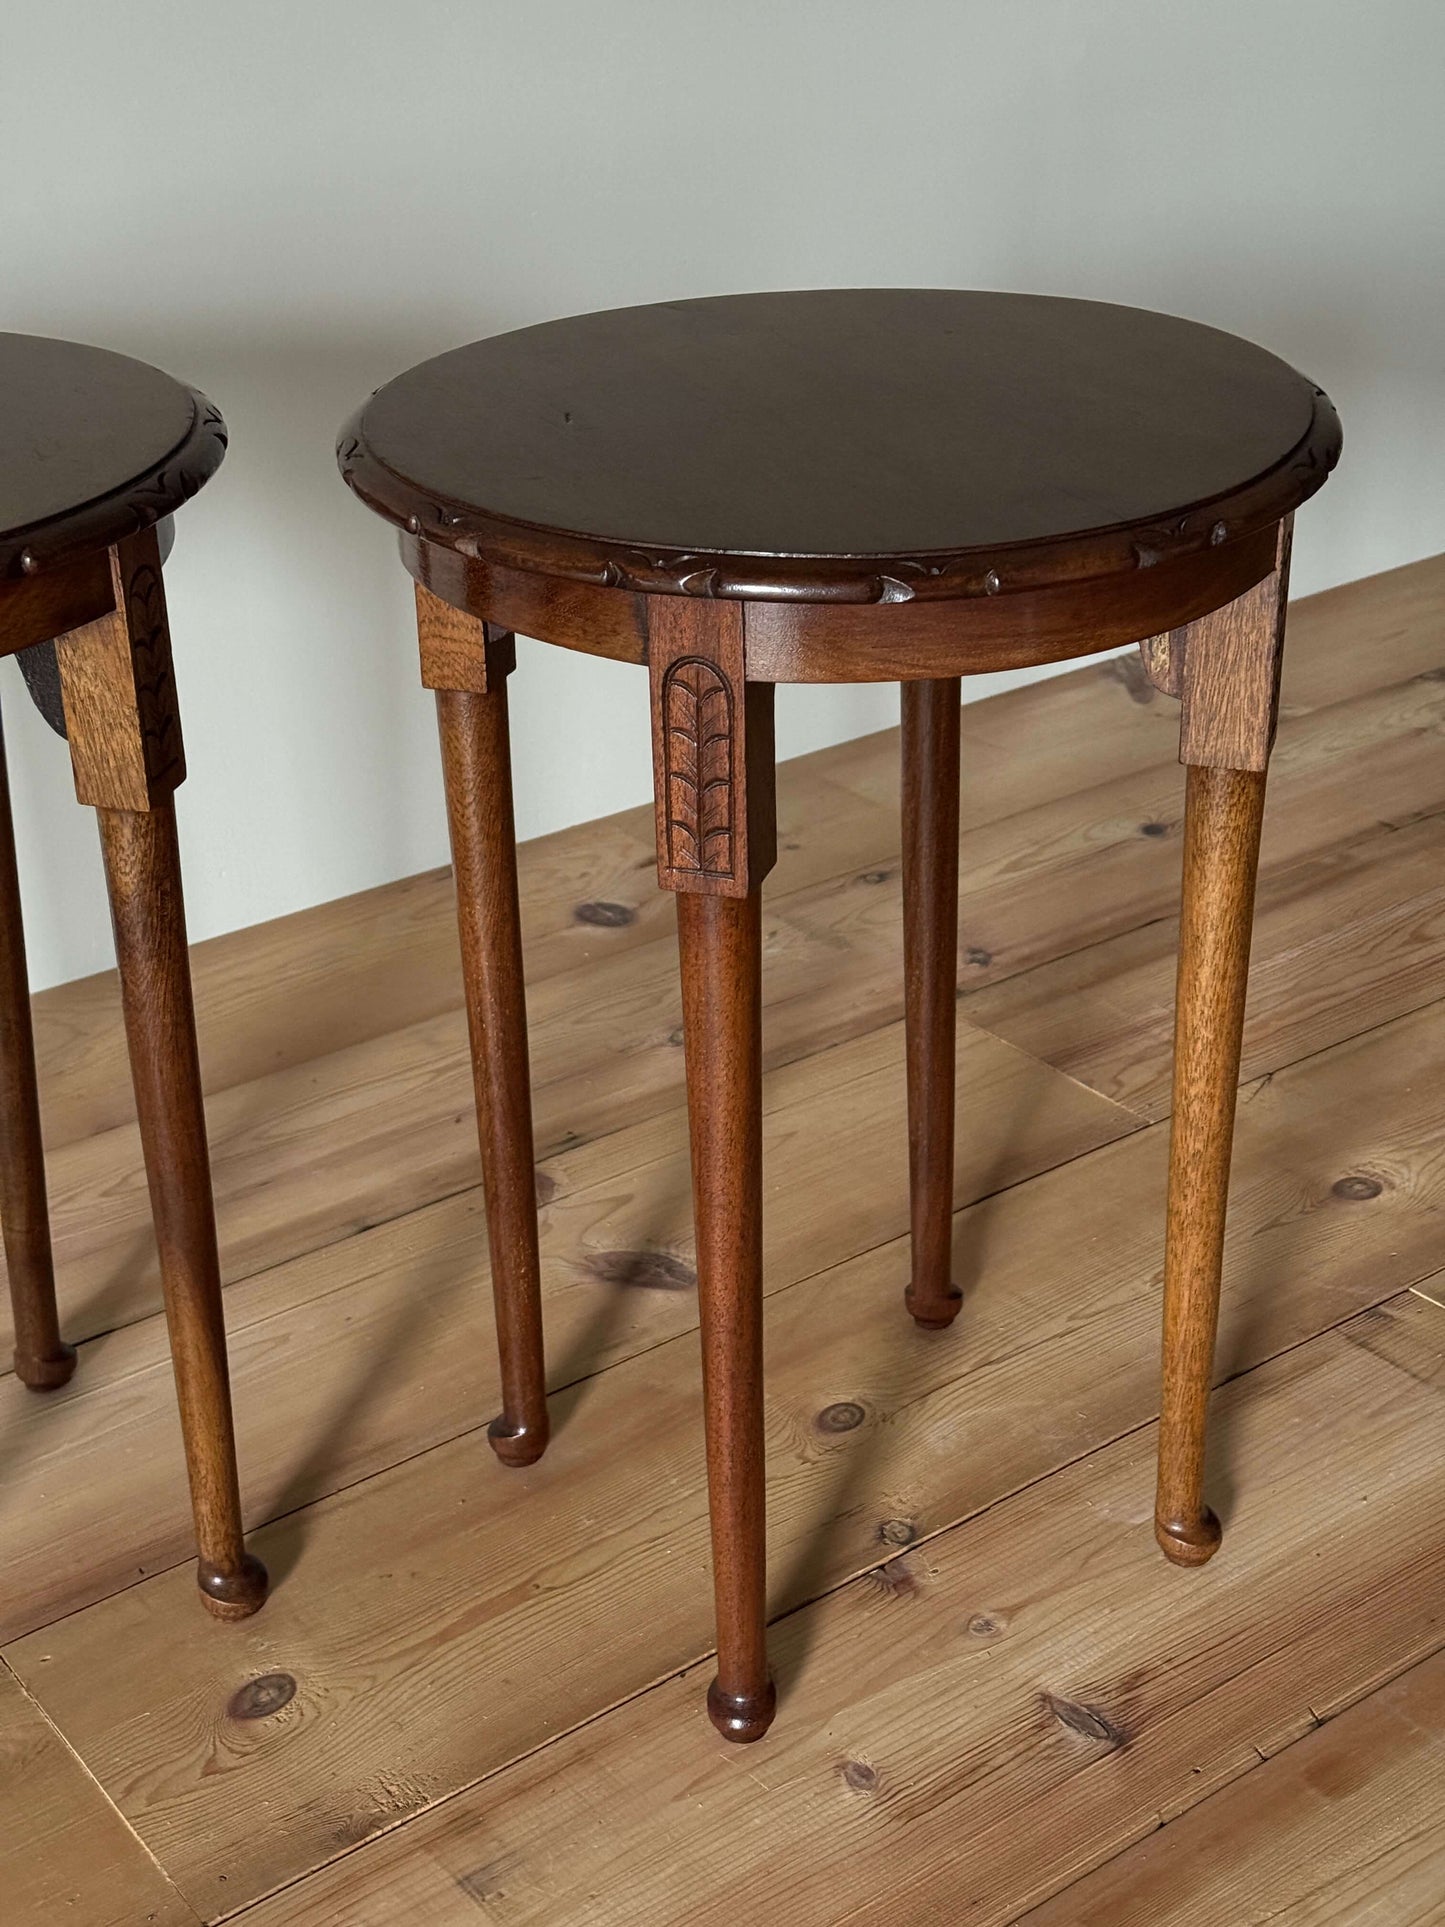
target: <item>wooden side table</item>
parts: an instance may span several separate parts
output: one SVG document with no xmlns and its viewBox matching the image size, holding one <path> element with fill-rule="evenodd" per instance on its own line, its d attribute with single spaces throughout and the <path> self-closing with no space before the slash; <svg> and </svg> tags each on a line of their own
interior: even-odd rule
<svg viewBox="0 0 1445 1927">
<path fill-rule="evenodd" d="M 227 442 L 220 414 L 204 397 L 152 367 L 104 350 L 13 333 L 0 336 L 0 655 L 18 653 L 41 710 L 69 737 L 77 796 L 97 811 L 107 875 L 136 1104 L 158 1245 L 195 1521 L 201 1598 L 218 1618 L 254 1613 L 266 1597 L 266 1570 L 243 1547 L 211 1185 L 194 1027 L 173 795 L 185 772 L 162 575 L 165 520 L 218 468 Z M 23 932 L 8 789 L 0 750 L 0 1210 L 15 1326 L 15 1370 L 26 1384 L 41 1391 L 66 1383 L 76 1362 L 60 1333 L 53 1275 Z"/>
<path fill-rule="evenodd" d="M 709 1713 L 729 1739 L 758 1739 L 775 1709 L 766 1656 L 761 1306 L 760 887 L 774 860 L 774 684 L 893 679 L 902 683 L 906 1019 L 913 1235 L 907 1306 L 921 1326 L 947 1327 L 960 1308 L 951 1273 L 960 675 L 1072 658 L 1137 641 L 1153 683 L 1182 699 L 1181 753 L 1188 775 L 1167 1254 L 1157 1537 L 1171 1560 L 1200 1564 L 1220 1542 L 1201 1477 L 1258 841 L 1276 709 L 1292 512 L 1323 483 L 1341 448 L 1338 421 L 1324 393 L 1265 351 L 1208 328 L 1152 313 L 1075 300 L 959 292 L 863 290 L 739 296 L 612 311 L 530 328 L 438 356 L 377 392 L 341 434 L 339 464 L 353 491 L 401 530 L 402 560 L 416 580 L 423 684 L 437 691 L 476 1084 L 504 1401 L 489 1436 L 506 1464 L 533 1462 L 548 1440 L 507 716 L 514 632 L 647 667 L 651 682 L 659 879 L 677 896 L 719 1649 Z"/>
</svg>

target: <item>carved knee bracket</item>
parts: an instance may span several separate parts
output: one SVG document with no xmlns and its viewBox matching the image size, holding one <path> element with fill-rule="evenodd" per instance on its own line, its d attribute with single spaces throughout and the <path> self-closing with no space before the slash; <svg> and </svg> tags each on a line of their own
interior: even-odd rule
<svg viewBox="0 0 1445 1927">
<path fill-rule="evenodd" d="M 1139 645 L 1145 673 L 1156 688 L 1182 699 L 1180 761 L 1186 765 L 1258 771 L 1267 768 L 1276 728 L 1293 517 L 1286 517 L 1278 527 L 1275 570 L 1232 602 L 1170 633 L 1145 639 Z"/>
<path fill-rule="evenodd" d="M 742 897 L 756 889 L 776 861 L 773 705 L 773 685 L 747 682 L 744 672 L 744 612 L 739 602 L 659 595 L 649 600 L 648 617 L 659 882 L 666 889 Z"/>
<path fill-rule="evenodd" d="M 515 634 L 469 614 L 436 596 L 419 582 L 415 588 L 422 685 L 429 689 L 487 693 L 515 669 Z"/>
<path fill-rule="evenodd" d="M 116 544 L 109 552 L 114 608 L 107 614 L 57 639 L 56 651 L 77 796 L 82 803 L 104 808 L 147 812 L 174 791 L 186 775 L 157 532 L 153 526 Z"/>
</svg>

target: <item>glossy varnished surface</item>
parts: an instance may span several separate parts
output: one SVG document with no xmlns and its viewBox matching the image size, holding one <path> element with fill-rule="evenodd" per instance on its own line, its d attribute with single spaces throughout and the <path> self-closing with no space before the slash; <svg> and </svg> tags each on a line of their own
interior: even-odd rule
<svg viewBox="0 0 1445 1927">
<path fill-rule="evenodd" d="M 685 301 L 576 317 L 481 341 L 421 364 L 380 390 L 342 434 L 338 457 L 349 483 L 371 506 L 411 532 L 504 566 L 649 592 L 884 602 L 997 594 L 1153 565 L 1227 541 L 1278 519 L 1321 484 L 1339 449 L 1338 424 L 1321 391 L 1265 350 L 1196 323 L 1118 306 L 1045 297 L 934 290 L 831 290 Z"/>
<path fill-rule="evenodd" d="M 205 397 L 154 367 L 108 350 L 28 335 L 0 334 L 0 577 L 33 574 L 120 539 L 164 518 L 202 486 L 219 464 L 226 446 L 222 418 Z"/>
</svg>

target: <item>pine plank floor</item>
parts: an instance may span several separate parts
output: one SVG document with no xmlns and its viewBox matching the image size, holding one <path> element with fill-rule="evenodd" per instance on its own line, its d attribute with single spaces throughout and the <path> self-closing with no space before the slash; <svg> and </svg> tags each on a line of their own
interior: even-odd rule
<svg viewBox="0 0 1445 1927">
<path fill-rule="evenodd" d="M 179 1441 L 112 977 L 36 999 L 57 1252 L 78 1374 L 47 1399 L 0 1375 L 0 1917 L 5 1924 L 246 1921 L 249 1927 L 611 1923 L 1019 1923 L 1032 1927 L 1445 1922 L 1445 1486 L 1445 557 L 1296 604 L 1264 849 L 1225 1280 L 1211 1486 L 1229 1536 L 1209 1568 L 1183 1575 L 1158 1558 L 1149 1529 L 1181 781 L 1173 712 L 1124 658 L 965 708 L 956 1248 L 967 1308 L 950 1334 L 918 1334 L 898 1303 L 907 1268 L 895 731 L 802 758 L 780 771 L 781 858 L 766 898 L 767 1418 L 777 1726 L 756 1749 L 726 1748 L 701 1719 L 711 1630 L 673 907 L 656 891 L 647 811 L 542 838 L 522 851 L 555 1445 L 537 1468 L 502 1473 L 482 1436 L 497 1391 L 449 878 L 439 871 L 198 946 L 194 954 L 249 1522 L 276 1584 L 263 1615 L 220 1627 L 194 1606 Z"/>
</svg>

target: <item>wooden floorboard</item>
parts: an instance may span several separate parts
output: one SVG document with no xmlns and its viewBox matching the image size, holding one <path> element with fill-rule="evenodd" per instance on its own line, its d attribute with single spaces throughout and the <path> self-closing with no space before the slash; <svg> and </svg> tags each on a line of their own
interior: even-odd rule
<svg viewBox="0 0 1445 1927">
<path fill-rule="evenodd" d="M 1437 1653 L 1328 1722 L 1028 1915 L 1024 1927 L 1221 1927 L 1221 1923 L 1267 1922 L 1273 1927 L 1434 1927 L 1445 1920 L 1445 1653 Z"/>
<path fill-rule="evenodd" d="M 485 1422 L 498 1400 L 482 1199 L 476 1188 L 271 1269 L 231 1288 L 228 1314 L 246 1513 L 254 1526 Z M 0 1603 L 0 1640 L 49 1622 L 184 1556 L 190 1530 L 163 1319 L 159 1313 L 86 1344 L 70 1385 L 42 1401 L 12 1377 L 0 1381 L 0 1545 L 10 1582 Z M 561 1387 L 697 1326 L 685 1114 L 676 1110 L 549 1159 L 542 1167 L 541 1247 L 552 1386 Z M 770 1190 L 765 1255 L 770 1292 L 900 1237 L 908 1221 L 902 1028 L 894 1025 L 777 1071 L 765 1081 L 765 1144 Z M 958 1077 L 994 1125 L 960 1148 L 954 1193 L 960 1208 L 1140 1127 L 1140 1120 L 1008 1045 L 965 1024 L 959 1028 Z M 896 1303 L 907 1263 L 896 1253 Z"/>
<path fill-rule="evenodd" d="M 245 1915 L 251 1927 L 374 1927 L 403 1918 L 461 1927 L 478 1917 L 512 1927 L 605 1923 L 642 1927 L 780 1920 L 996 1927 L 1241 1772 L 1328 1712 L 1359 1697 L 1445 1644 L 1445 1545 L 1440 1536 L 1437 1463 L 1445 1316 L 1407 1296 L 1365 1316 L 1364 1333 L 1395 1323 L 1398 1363 L 1360 1349 L 1349 1324 L 1246 1376 L 1221 1397 L 1218 1422 L 1255 1471 L 1232 1511 L 1225 1551 L 1200 1573 L 1180 1572 L 1157 1557 L 1147 1532 L 1152 1427 L 1129 1436 L 785 1620 L 774 1636 L 782 1693 L 777 1740 L 743 1759 L 700 1731 L 706 1666 L 665 1684 Z"/>
<path fill-rule="evenodd" d="M 195 1609 L 188 1570 L 170 1570 L 8 1646 L 4 1653 L 194 1905 L 237 1904 L 467 1784 L 707 1652 L 711 1633 L 696 1341 L 686 1331 L 588 1378 L 554 1403 L 559 1432 L 545 1460 L 519 1476 L 501 1473 L 475 1430 L 277 1522 L 255 1540 L 281 1582 L 262 1616 L 220 1628 Z M 767 1302 L 771 1606 L 783 1612 L 875 1563 L 879 1552 L 959 1521 L 1149 1420 L 1156 1409 L 1158 1286 L 1166 1128 L 1154 1125 L 968 1208 L 958 1218 L 959 1272 L 970 1302 L 948 1335 L 919 1334 L 897 1306 L 906 1263 L 901 1239 L 774 1292 Z M 1369 1033 L 1270 1080 L 1243 1106 L 1219 1364 L 1233 1375 L 1436 1271 L 1445 1169 L 1445 1026 L 1430 1012 Z M 338 1289 L 262 1335 L 271 1374 L 241 1403 L 266 1407 L 282 1446 L 320 1403 L 312 1438 L 351 1437 L 370 1378 L 390 1373 L 385 1334 L 346 1343 L 357 1300 Z M 246 1677 L 279 1668 L 301 1683 L 284 1719 L 239 1725 L 224 1709 Z M 480 1332 L 472 1365 L 443 1302 L 439 1341 L 451 1362 L 453 1408 L 494 1369 Z M 1218 1502 L 1247 1481 L 1227 1429 L 1216 1437 Z M 441 1380 L 401 1357 L 413 1405 L 430 1409 Z M 841 1435 L 819 1429 L 819 1413 L 842 1401 L 860 1406 L 864 1423 Z M 1334 1192 L 1339 1176 L 1377 1174 L 1380 1195 L 1363 1201 Z M 250 1816 L 262 1799 L 279 1824 L 258 1832 Z"/>
<path fill-rule="evenodd" d="M 8 1670 L 0 1665 L 0 1917 L 8 1927 L 45 1927 L 61 1921 L 84 1927 L 195 1927 L 199 1917 L 184 1901 L 44 1715 Z"/>
<path fill-rule="evenodd" d="M 425 1020 L 460 1004 L 449 873 L 436 871 L 195 945 L 193 963 L 207 1091 L 220 1090 Z M 964 709 L 963 820 L 977 824 L 1175 759 L 1177 716 L 1126 657 L 998 695 Z M 1282 706 L 1286 720 L 1441 667 L 1445 652 L 1445 558 L 1435 557 L 1292 604 Z M 671 899 L 653 888 L 650 807 L 566 830 L 521 847 L 522 889 L 532 978 L 647 940 L 671 921 Z M 897 731 L 890 730 L 783 764 L 779 773 L 781 853 L 774 891 L 897 851 Z M 127 1121 L 133 1116 L 113 971 L 38 995 L 35 1024 L 49 1144 L 67 1143 Z M 578 920 L 581 905 L 617 905 L 625 920 L 609 925 Z M 873 807 L 861 816 L 847 807 L 848 791 Z"/>
<path fill-rule="evenodd" d="M 578 827 L 523 849 L 554 1446 L 535 1469 L 503 1474 L 480 1434 L 498 1396 L 449 880 L 438 872 L 197 948 L 247 1514 L 277 1586 L 257 1620 L 219 1627 L 195 1606 L 179 1441 L 111 981 L 100 977 L 38 999 L 63 1304 L 82 1356 L 73 1384 L 44 1400 L 0 1379 L 0 1754 L 22 1762 L 0 1790 L 0 1920 L 305 1922 L 970 1922 L 1152 1920 L 1170 1835 L 1195 1866 L 1160 1921 L 1242 1921 L 1208 1843 L 1260 1810 L 1238 1864 L 1289 1920 L 1336 1923 L 1307 1879 L 1329 1824 L 1313 1799 L 1323 1775 L 1360 1846 L 1330 1848 L 1363 1919 L 1428 1920 L 1429 1832 L 1390 1819 L 1390 1794 L 1435 1756 L 1391 1714 L 1392 1677 L 1433 1679 L 1445 1528 L 1428 1476 L 1440 1453 L 1445 1201 L 1445 557 L 1295 605 L 1264 855 L 1225 1279 L 1211 1489 L 1229 1528 L 1224 1553 L 1201 1575 L 1167 1568 L 1148 1535 L 1180 805 L 1176 711 L 1125 657 L 965 708 L 956 1257 L 967 1304 L 949 1334 L 918 1334 L 898 1306 L 907 1267 L 895 731 L 801 759 L 780 772 L 783 853 L 765 911 L 769 1581 L 784 1708 L 762 1747 L 725 1749 L 699 1719 L 711 1619 L 672 903 L 655 889 L 649 812 Z M 262 1673 L 294 1678 L 295 1696 L 257 1720 L 233 1696 Z M 64 1872 L 70 1842 L 94 1837 L 94 1863 Z M 1341 1786 L 1357 1729 L 1369 1769 Z"/>
<path fill-rule="evenodd" d="M 1265 866 L 1257 900 L 1242 1067 L 1245 1082 L 1292 1062 L 1345 1036 L 1364 1014 L 1378 1023 L 1434 1002 L 1445 983 L 1445 815 L 1445 810 L 1396 829 L 1376 828 L 1291 864 Z M 960 1005 L 970 1018 L 1145 1117 L 1160 1118 L 1169 1113 L 1177 918 L 1170 914 L 971 994 Z"/>
<path fill-rule="evenodd" d="M 465 1021 L 456 1009 L 217 1092 L 208 1105 L 223 1263 L 231 1282 L 477 1182 Z M 963 995 L 1171 917 L 1178 894 L 1181 770 L 1166 763 L 962 832 L 961 942 Z M 543 978 L 531 985 L 533 1088 L 541 1155 L 681 1102 L 680 1000 L 674 945 L 665 935 Z M 1282 728 L 1266 834 L 1265 872 L 1342 861 L 1339 853 L 1388 822 L 1407 824 L 1440 809 L 1445 682 L 1421 677 L 1304 716 Z M 770 898 L 765 917 L 765 1054 L 778 1066 L 901 1017 L 901 892 L 896 857 Z M 122 1124 L 56 1150 L 49 1171 L 60 1287 L 67 1330 L 81 1339 L 156 1311 L 160 1297 L 136 1127 Z M 1319 996 L 1308 1047 L 1320 1048 L 1358 1023 L 1358 998 Z M 1351 952 L 1330 955 L 1347 993 L 1357 979 Z M 0 1309 L 0 1358 L 8 1348 L 8 1310 Z"/>
</svg>

